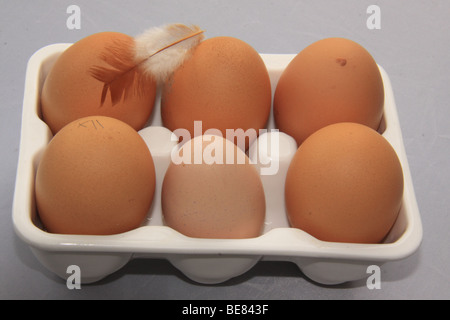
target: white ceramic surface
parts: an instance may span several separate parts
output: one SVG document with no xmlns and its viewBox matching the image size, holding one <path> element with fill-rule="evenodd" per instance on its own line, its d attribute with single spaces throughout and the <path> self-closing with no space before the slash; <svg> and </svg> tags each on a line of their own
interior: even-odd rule
<svg viewBox="0 0 450 320">
<path fill-rule="evenodd" d="M 54 44 L 40 49 L 30 58 L 27 69 L 23 107 L 20 151 L 13 207 L 13 220 L 16 233 L 29 245 L 37 258 L 47 268 L 64 279 L 68 277 L 67 266 L 79 265 L 83 283 L 95 282 L 118 270 L 134 258 L 165 258 L 192 280 L 202 283 L 220 283 L 244 273 L 261 260 L 290 261 L 296 264 L 305 276 L 322 284 L 334 284 L 361 279 L 367 276 L 367 267 L 374 264 L 380 266 L 385 262 L 404 259 L 416 251 L 422 241 L 422 226 L 405 151 L 392 89 L 387 73 L 380 67 L 385 89 L 384 131 L 383 135 L 395 149 L 403 166 L 405 186 L 402 208 L 396 223 L 382 244 L 355 244 L 322 242 L 300 230 L 289 227 L 284 208 L 284 184 L 287 168 L 297 146 L 291 137 L 274 131 L 274 123 L 271 115 L 266 134 L 261 135 L 249 151 L 249 156 L 262 171 L 272 164 L 266 161 L 276 161 L 277 175 L 261 175 L 266 197 L 267 210 L 264 233 L 259 238 L 231 240 L 209 239 L 195 239 L 184 236 L 163 224 L 160 205 L 160 190 L 165 171 L 170 161 L 170 153 L 175 144 L 170 138 L 172 133 L 161 125 L 158 101 L 147 127 L 139 132 L 150 148 L 155 162 L 157 187 L 154 202 L 146 220 L 141 227 L 126 233 L 108 236 L 86 236 L 51 234 L 44 231 L 40 226 L 34 203 L 34 178 L 40 155 L 51 137 L 49 128 L 39 117 L 39 97 L 44 79 L 58 55 L 71 44 Z M 280 55 L 262 54 L 270 74 L 273 93 L 282 71 L 295 55 Z M 275 157 L 267 141 L 279 141 L 280 149 L 279 157 Z"/>
</svg>

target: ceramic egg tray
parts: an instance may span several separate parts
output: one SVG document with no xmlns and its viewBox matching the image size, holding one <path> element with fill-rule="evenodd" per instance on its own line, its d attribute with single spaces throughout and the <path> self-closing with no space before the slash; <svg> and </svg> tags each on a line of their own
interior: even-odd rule
<svg viewBox="0 0 450 320">
<path fill-rule="evenodd" d="M 36 210 L 34 196 L 34 182 L 36 170 L 42 152 L 52 136 L 47 126 L 40 118 L 39 96 L 45 78 L 56 59 L 70 44 L 53 44 L 38 50 L 30 59 L 27 67 L 22 119 L 20 151 L 13 207 L 13 220 L 16 233 L 30 247 L 37 258 L 45 267 L 62 278 L 67 279 L 67 267 L 74 264 L 80 267 L 82 283 L 90 283 L 100 280 L 125 266 L 130 260 L 135 258 L 166 259 L 190 279 L 200 283 L 220 283 L 244 273 L 260 261 L 290 261 L 299 267 L 299 276 L 303 275 L 318 283 L 331 285 L 368 277 L 367 268 L 372 265 L 382 266 L 385 262 L 404 259 L 413 253 L 420 245 L 422 238 L 422 227 L 404 147 L 393 94 L 389 78 L 385 71 L 380 67 L 385 89 L 384 117 L 382 127 L 383 135 L 395 149 L 402 164 L 404 175 L 404 195 L 401 211 L 393 228 L 382 244 L 359 244 L 323 242 L 300 230 L 289 227 L 284 206 L 284 181 L 289 163 L 297 148 L 294 139 L 284 134 L 279 134 L 280 149 L 277 175 L 261 175 L 266 197 L 266 211 L 265 229 L 261 236 L 249 239 L 203 239 L 189 238 L 164 225 L 162 221 L 160 191 L 165 172 L 170 161 L 170 152 L 175 143 L 170 140 L 171 132 L 162 126 L 158 100 L 147 127 L 140 132 L 150 149 L 154 159 L 156 173 L 156 191 L 153 204 L 146 220 L 141 227 L 125 233 L 107 236 L 92 236 L 51 234 L 42 229 Z M 262 54 L 270 75 L 273 93 L 282 71 L 295 55 Z M 260 137 L 256 142 L 263 146 L 262 140 L 273 134 L 274 123 L 271 115 L 267 129 L 268 133 Z M 253 145 L 248 156 L 254 161 L 255 149 Z"/>
</svg>

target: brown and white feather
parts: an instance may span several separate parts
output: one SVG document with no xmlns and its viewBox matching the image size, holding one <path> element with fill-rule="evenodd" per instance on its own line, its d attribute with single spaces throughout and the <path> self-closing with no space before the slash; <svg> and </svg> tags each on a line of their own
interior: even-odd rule
<svg viewBox="0 0 450 320">
<path fill-rule="evenodd" d="M 100 99 L 102 106 L 109 92 L 111 96 L 111 100 L 113 105 L 117 104 L 122 98 L 126 99 L 131 92 L 139 94 L 144 89 L 142 85 L 144 77 L 151 77 L 157 82 L 163 82 L 189 57 L 193 50 L 203 39 L 203 31 L 197 26 L 188 26 L 181 24 L 172 24 L 161 27 L 154 27 L 135 37 L 133 42 L 129 43 L 115 42 L 110 47 L 106 48 L 105 52 L 101 57 L 107 66 L 95 66 L 90 69 L 91 75 L 104 84 Z"/>
</svg>

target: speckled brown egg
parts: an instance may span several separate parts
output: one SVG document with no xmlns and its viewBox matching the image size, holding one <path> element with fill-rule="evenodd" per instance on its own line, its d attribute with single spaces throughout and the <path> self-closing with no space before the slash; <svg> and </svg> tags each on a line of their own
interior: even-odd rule
<svg viewBox="0 0 450 320">
<path fill-rule="evenodd" d="M 377 131 L 382 118 L 384 102 L 384 89 L 381 75 L 377 64 L 369 52 L 359 44 L 351 40 L 343 38 L 325 38 L 310 45 L 303 50 L 291 61 L 282 74 L 277 85 L 274 97 L 274 116 L 276 124 L 279 129 L 295 138 L 299 146 L 312 133 L 325 126 L 339 122 L 354 122 L 363 124 Z"/>
<path fill-rule="evenodd" d="M 320 240 L 338 242 L 363 243 L 380 243 L 388 233 L 396 220 L 401 207 L 403 192 L 403 176 L 401 164 L 394 149 L 384 137 L 369 127 L 354 123 L 340 123 L 324 127 L 307 138 L 297 151 L 288 170 L 285 187 L 286 208 L 291 225 L 307 232 Z"/>
<path fill-rule="evenodd" d="M 127 91 L 127 95 L 117 98 L 118 102 L 113 102 L 109 90 L 103 103 L 102 98 L 104 83 L 96 79 L 92 73 L 94 67 L 101 67 L 112 69 L 109 63 L 113 61 L 112 51 L 116 52 L 124 61 L 129 61 L 133 55 L 134 41 L 132 37 L 122 33 L 114 32 L 101 32 L 86 37 L 78 41 L 65 50 L 56 60 L 45 80 L 41 95 L 41 105 L 42 117 L 54 134 L 67 124 L 79 118 L 95 115 L 101 115 L 115 118 L 127 123 L 136 130 L 141 130 L 150 117 L 154 106 L 156 94 L 156 83 L 149 77 L 142 77 L 140 81 L 141 90 L 137 90 L 137 80 L 133 81 L 131 86 Z M 124 85 L 123 81 L 117 80 L 111 83 L 113 87 L 120 87 Z M 124 93 L 120 89 L 114 92 Z M 143 72 L 137 68 L 137 72 Z"/>
<path fill-rule="evenodd" d="M 103 235 L 122 233 L 138 227 L 144 220 L 151 206 L 155 188 L 155 169 L 151 154 L 145 142 L 137 132 L 127 124 L 117 119 L 101 116 L 92 116 L 77 120 L 62 128 L 53 138 L 45 149 L 37 170 L 35 189 L 37 209 L 40 218 L 47 231 L 53 233 Z"/>
<path fill-rule="evenodd" d="M 202 121 L 201 135 L 211 128 L 220 130 L 225 138 L 227 129 L 254 130 L 253 138 L 266 126 L 271 108 L 271 85 L 267 69 L 262 59 L 255 49 L 244 41 L 231 37 L 215 37 L 203 41 L 195 50 L 190 58 L 177 70 L 165 85 L 162 92 L 161 113 L 164 126 L 173 131 L 180 128 L 188 129 L 192 137 L 194 137 L 194 121 Z M 246 149 L 250 142 L 246 141 Z M 240 139 L 246 138 L 242 135 Z"/>
<path fill-rule="evenodd" d="M 209 136 L 205 141 L 201 135 L 185 143 L 180 151 L 183 160 L 172 162 L 166 172 L 162 188 L 162 210 L 165 223 L 170 227 L 187 236 L 198 238 L 249 238 L 258 236 L 262 233 L 265 216 L 265 196 L 261 180 L 258 172 L 249 161 L 246 155 L 234 144 L 230 141 L 218 136 Z"/>
</svg>

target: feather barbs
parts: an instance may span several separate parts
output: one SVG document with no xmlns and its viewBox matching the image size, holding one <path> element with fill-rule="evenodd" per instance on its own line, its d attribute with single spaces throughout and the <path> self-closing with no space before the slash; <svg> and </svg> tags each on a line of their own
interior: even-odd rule
<svg viewBox="0 0 450 320">
<path fill-rule="evenodd" d="M 168 74 L 172 72 L 188 58 L 189 54 L 200 42 L 203 38 L 203 30 L 196 26 L 189 27 L 181 24 L 174 24 L 160 28 L 156 27 L 148 30 L 135 38 L 136 48 L 136 59 L 142 63 L 143 70 L 154 77 L 158 81 L 162 81 L 166 79 Z"/>
<path fill-rule="evenodd" d="M 190 55 L 193 50 L 203 39 L 203 35 L 204 31 L 197 26 L 188 26 L 181 24 L 173 24 L 162 27 L 154 27 L 135 37 L 131 43 L 115 43 L 106 49 L 106 53 L 101 56 L 102 60 L 106 62 L 107 66 L 95 66 L 91 68 L 90 72 L 92 76 L 104 84 L 100 100 L 102 106 L 105 101 L 108 91 L 111 95 L 111 100 L 113 105 L 121 101 L 122 98 L 126 99 L 130 92 L 139 93 L 145 89 L 142 85 L 147 77 L 151 77 L 156 82 L 164 82 Z"/>
<path fill-rule="evenodd" d="M 100 104 L 103 105 L 106 99 L 108 91 L 110 92 L 112 105 L 119 103 L 123 98 L 127 98 L 133 86 L 138 92 L 140 85 L 139 87 L 140 79 L 135 79 L 141 77 L 134 62 L 134 51 L 133 42 L 115 41 L 101 54 L 100 58 L 105 62 L 107 66 L 92 66 L 89 73 L 96 79 L 104 83 L 101 95 Z M 139 84 L 134 86 L 135 83 Z"/>
</svg>

